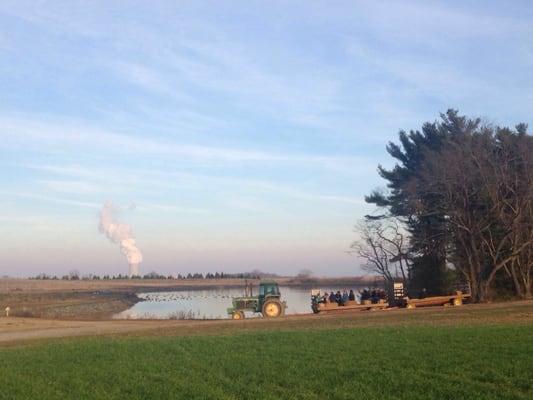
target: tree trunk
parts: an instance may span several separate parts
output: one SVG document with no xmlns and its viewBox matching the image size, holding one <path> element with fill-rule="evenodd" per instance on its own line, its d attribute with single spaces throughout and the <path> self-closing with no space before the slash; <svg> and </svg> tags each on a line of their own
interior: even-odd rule
<svg viewBox="0 0 533 400">
<path fill-rule="evenodd" d="M 488 301 L 490 297 L 490 293 L 491 283 L 487 281 L 485 282 L 481 282 L 478 289 L 477 298 L 477 302 L 482 303 L 486 302 Z"/>
<path fill-rule="evenodd" d="M 513 262 L 510 268 L 510 274 L 512 278 L 515 289 L 516 295 L 521 298 L 525 298 L 526 294 L 521 285 L 520 280 L 517 273 L 516 268 L 515 262 Z"/>
<path fill-rule="evenodd" d="M 531 286 L 533 285 L 529 285 L 525 287 L 527 288 L 526 289 L 524 299 L 529 300 L 533 299 L 532 287 Z"/>
<path fill-rule="evenodd" d="M 476 303 L 481 301 L 480 298 L 480 286 L 476 276 L 473 274 L 471 274 L 470 281 L 470 286 L 471 294 L 470 292 L 471 298 L 471 300 Z"/>
</svg>

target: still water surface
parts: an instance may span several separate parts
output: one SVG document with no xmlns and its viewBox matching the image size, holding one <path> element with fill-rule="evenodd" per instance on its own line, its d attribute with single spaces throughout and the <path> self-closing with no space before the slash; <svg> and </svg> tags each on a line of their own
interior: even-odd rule
<svg viewBox="0 0 533 400">
<path fill-rule="evenodd" d="M 144 300 L 139 302 L 129 309 L 116 315 L 115 318 L 130 318 L 134 319 L 153 318 L 166 319 L 170 318 L 179 319 L 221 319 L 228 318 L 226 309 L 232 306 L 232 298 L 243 295 L 243 288 L 221 288 L 205 290 L 188 290 L 139 293 L 138 297 Z M 282 300 L 287 302 L 286 314 L 302 314 L 311 312 L 310 288 L 280 287 Z M 342 291 L 345 287 L 321 287 L 321 291 Z M 347 288 L 352 289 L 357 293 L 362 287 Z M 246 317 L 252 317 L 254 313 L 249 313 Z"/>
</svg>

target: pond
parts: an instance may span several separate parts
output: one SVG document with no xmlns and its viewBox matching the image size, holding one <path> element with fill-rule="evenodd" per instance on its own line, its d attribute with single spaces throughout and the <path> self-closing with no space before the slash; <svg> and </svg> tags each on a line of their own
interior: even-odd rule
<svg viewBox="0 0 533 400">
<path fill-rule="evenodd" d="M 142 300 L 129 309 L 115 315 L 114 318 L 123 319 L 227 319 L 227 308 L 232 307 L 232 298 L 243 296 L 243 288 L 214 288 L 206 290 L 185 290 L 158 292 L 149 292 L 136 294 Z M 311 312 L 310 288 L 280 286 L 281 297 L 287 304 L 286 314 L 306 314 Z M 321 288 L 321 292 L 343 290 L 344 286 Z M 357 294 L 363 287 L 346 288 L 354 290 Z M 247 313 L 245 317 L 253 317 L 254 313 Z"/>
</svg>

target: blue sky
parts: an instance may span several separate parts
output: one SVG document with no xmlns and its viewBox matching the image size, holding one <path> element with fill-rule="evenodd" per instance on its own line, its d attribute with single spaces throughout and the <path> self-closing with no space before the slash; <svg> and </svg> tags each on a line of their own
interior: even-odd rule
<svg viewBox="0 0 533 400">
<path fill-rule="evenodd" d="M 416 128 L 451 107 L 497 124 L 533 123 L 533 5 L 526 1 L 388 2 L 230 1 L 163 1 L 100 2 L 3 0 L 0 4 L 0 273 L 22 276 L 42 272 L 61 274 L 74 268 L 83 273 L 126 273 L 128 267 L 118 248 L 97 231 L 98 211 L 107 199 L 120 206 L 119 219 L 130 224 L 144 256 L 141 272 L 238 271 L 257 269 L 290 274 L 306 268 L 320 275 L 360 274 L 357 260 L 345 253 L 354 238 L 353 225 L 372 208 L 364 204 L 363 196 L 382 183 L 376 172 L 377 164 L 391 165 L 384 146 L 402 129 Z"/>
</svg>

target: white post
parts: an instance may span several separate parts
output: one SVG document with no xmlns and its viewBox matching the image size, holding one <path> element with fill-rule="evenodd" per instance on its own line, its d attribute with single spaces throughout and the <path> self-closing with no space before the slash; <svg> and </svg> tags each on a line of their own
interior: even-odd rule
<svg viewBox="0 0 533 400">
<path fill-rule="evenodd" d="M 10 308 L 8 305 L 5 309 L 6 317 L 9 317 Z"/>
</svg>

